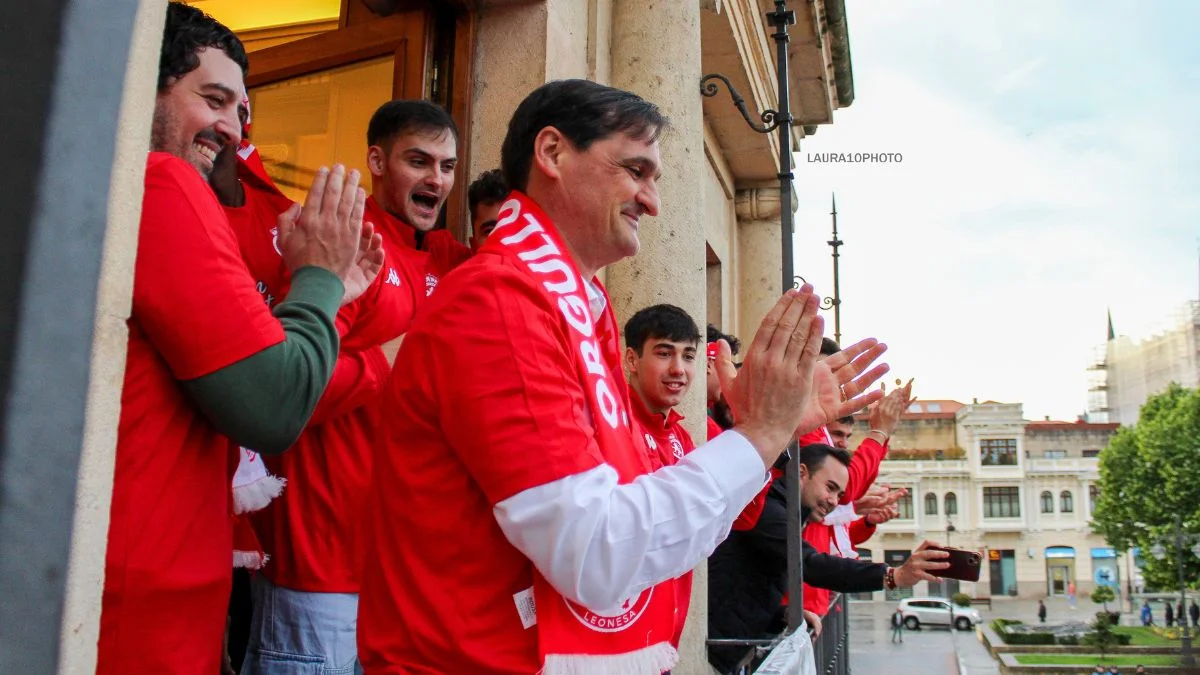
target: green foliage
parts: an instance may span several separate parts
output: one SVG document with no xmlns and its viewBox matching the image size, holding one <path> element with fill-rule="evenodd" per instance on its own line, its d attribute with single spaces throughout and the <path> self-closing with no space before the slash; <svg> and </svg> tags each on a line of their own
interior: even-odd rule
<svg viewBox="0 0 1200 675">
<path fill-rule="evenodd" d="M 970 607 L 971 601 L 969 594 L 961 593 L 956 593 L 952 596 L 951 600 L 954 605 L 961 607 Z"/>
<path fill-rule="evenodd" d="M 1095 647 L 1102 657 L 1106 656 L 1111 649 L 1121 644 L 1123 638 L 1128 638 L 1128 636 L 1119 635 L 1113 631 L 1112 623 L 1106 614 L 1099 614 L 1090 626 L 1092 631 L 1083 637 L 1083 644 Z M 1124 644 L 1129 644 L 1127 639 Z"/>
<path fill-rule="evenodd" d="M 1164 392 L 1151 398 L 1143 405 L 1137 426 L 1120 428 L 1100 455 L 1099 494 L 1093 516 L 1092 527 L 1118 549 L 1123 550 L 1136 546 L 1147 552 L 1158 542 L 1162 542 L 1169 552 L 1162 562 L 1143 554 L 1146 565 L 1142 572 L 1148 587 L 1170 589 L 1177 588 L 1175 549 L 1169 544 L 1174 534 L 1173 518 L 1177 513 L 1182 517 L 1184 530 L 1189 533 L 1200 533 L 1200 431 L 1200 392 L 1173 384 Z M 1185 578 L 1200 579 L 1200 561 L 1185 547 L 1183 554 Z"/>
<path fill-rule="evenodd" d="M 1103 606 L 1105 612 L 1107 613 L 1107 603 L 1115 600 L 1115 594 L 1110 586 L 1100 585 L 1095 588 L 1091 594 L 1092 601 Z"/>
<path fill-rule="evenodd" d="M 1011 633 L 1007 630 L 1007 626 L 1022 624 L 1020 620 L 994 619 L 990 624 L 992 628 L 1006 644 L 1017 645 L 1055 645 L 1055 638 L 1053 634 L 1043 632 L 1031 633 Z"/>
</svg>

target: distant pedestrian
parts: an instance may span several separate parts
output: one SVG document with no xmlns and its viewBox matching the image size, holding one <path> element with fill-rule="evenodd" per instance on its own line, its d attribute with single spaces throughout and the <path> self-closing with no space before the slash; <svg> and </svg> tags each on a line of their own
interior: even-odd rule
<svg viewBox="0 0 1200 675">
<path fill-rule="evenodd" d="M 1174 625 L 1175 617 L 1174 606 L 1169 602 L 1165 602 L 1166 605 L 1164 614 L 1165 626 L 1170 627 Z"/>
<path fill-rule="evenodd" d="M 1189 613 L 1193 627 L 1197 627 L 1200 626 L 1200 605 L 1199 607 L 1194 599 L 1190 602 Z"/>
<path fill-rule="evenodd" d="M 1076 585 L 1072 580 L 1068 585 L 1068 598 L 1069 606 L 1072 610 L 1076 608 Z"/>
<path fill-rule="evenodd" d="M 1038 606 L 1037 615 L 1041 623 L 1045 623 L 1047 614 L 1047 610 L 1042 600 L 1038 600 Z"/>
<path fill-rule="evenodd" d="M 901 611 L 898 607 L 891 617 L 892 632 L 891 637 L 891 643 L 903 643 L 904 618 Z"/>
<path fill-rule="evenodd" d="M 1188 619 L 1183 602 L 1181 600 L 1176 606 L 1176 619 L 1178 627 L 1186 627 Z"/>
<path fill-rule="evenodd" d="M 1119 667 L 1115 665 L 1111 665 L 1108 671 L 1109 675 L 1120 675 Z"/>
<path fill-rule="evenodd" d="M 1149 626 L 1153 625 L 1153 616 L 1152 609 L 1148 601 L 1144 599 L 1140 614 L 1143 627 L 1144 626 Z"/>
</svg>

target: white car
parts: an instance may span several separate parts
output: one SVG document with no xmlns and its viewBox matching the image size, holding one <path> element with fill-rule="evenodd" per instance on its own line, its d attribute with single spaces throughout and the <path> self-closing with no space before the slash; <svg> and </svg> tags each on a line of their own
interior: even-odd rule
<svg viewBox="0 0 1200 675">
<path fill-rule="evenodd" d="M 898 607 L 902 614 L 905 627 L 911 630 L 919 628 L 924 625 L 936 625 L 951 626 L 963 631 L 970 630 L 977 624 L 981 623 L 982 619 L 978 611 L 972 608 L 955 606 L 949 599 L 930 597 L 928 598 L 910 598 L 901 601 Z"/>
</svg>

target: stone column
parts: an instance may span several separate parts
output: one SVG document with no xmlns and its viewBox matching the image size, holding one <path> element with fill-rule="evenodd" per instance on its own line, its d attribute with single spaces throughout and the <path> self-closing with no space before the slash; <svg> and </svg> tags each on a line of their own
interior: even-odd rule
<svg viewBox="0 0 1200 675">
<path fill-rule="evenodd" d="M 735 197 L 735 210 L 738 222 L 738 287 L 740 291 L 740 319 L 737 336 L 748 345 L 764 316 L 781 295 L 782 255 L 780 240 L 780 195 L 777 184 L 771 187 L 762 187 L 738 190 Z"/>
<path fill-rule="evenodd" d="M 705 251 L 703 182 L 705 166 L 703 122 L 699 86 L 701 74 L 700 4 L 696 2 L 646 2 L 642 0 L 612 0 L 611 85 L 633 92 L 657 104 L 672 121 L 672 128 L 660 139 L 664 173 L 659 185 L 662 205 L 659 217 L 643 219 L 640 231 L 641 253 L 608 268 L 606 281 L 619 322 L 624 322 L 633 312 L 648 305 L 665 302 L 683 307 L 703 329 L 705 321 Z M 704 642 L 707 630 L 707 569 L 703 564 L 696 570 L 691 605 L 681 647 L 681 663 L 673 672 L 681 674 L 712 673 L 706 661 Z M 704 371 L 700 368 L 682 407 L 690 434 L 701 443 L 705 438 Z"/>
</svg>

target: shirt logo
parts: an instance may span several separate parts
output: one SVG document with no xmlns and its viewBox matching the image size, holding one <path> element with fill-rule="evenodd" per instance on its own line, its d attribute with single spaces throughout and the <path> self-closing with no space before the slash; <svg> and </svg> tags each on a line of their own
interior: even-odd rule
<svg viewBox="0 0 1200 675">
<path fill-rule="evenodd" d="M 281 249 L 279 243 L 279 231 L 278 226 L 270 230 L 272 237 L 272 244 L 275 251 L 282 257 Z"/>
<path fill-rule="evenodd" d="M 684 456 L 684 450 L 683 445 L 673 431 L 670 437 L 670 441 L 673 456 L 678 460 L 682 459 Z"/>
<path fill-rule="evenodd" d="M 656 442 L 650 433 L 645 433 L 645 439 L 646 443 L 650 450 L 656 450 L 657 446 Z"/>
<path fill-rule="evenodd" d="M 425 278 L 426 286 L 426 297 L 430 296 L 433 292 L 438 284 L 439 280 L 437 276 L 431 273 L 427 273 Z"/>
<path fill-rule="evenodd" d="M 394 268 L 390 268 L 386 279 L 386 283 L 397 287 L 401 286 L 400 278 Z"/>
</svg>

